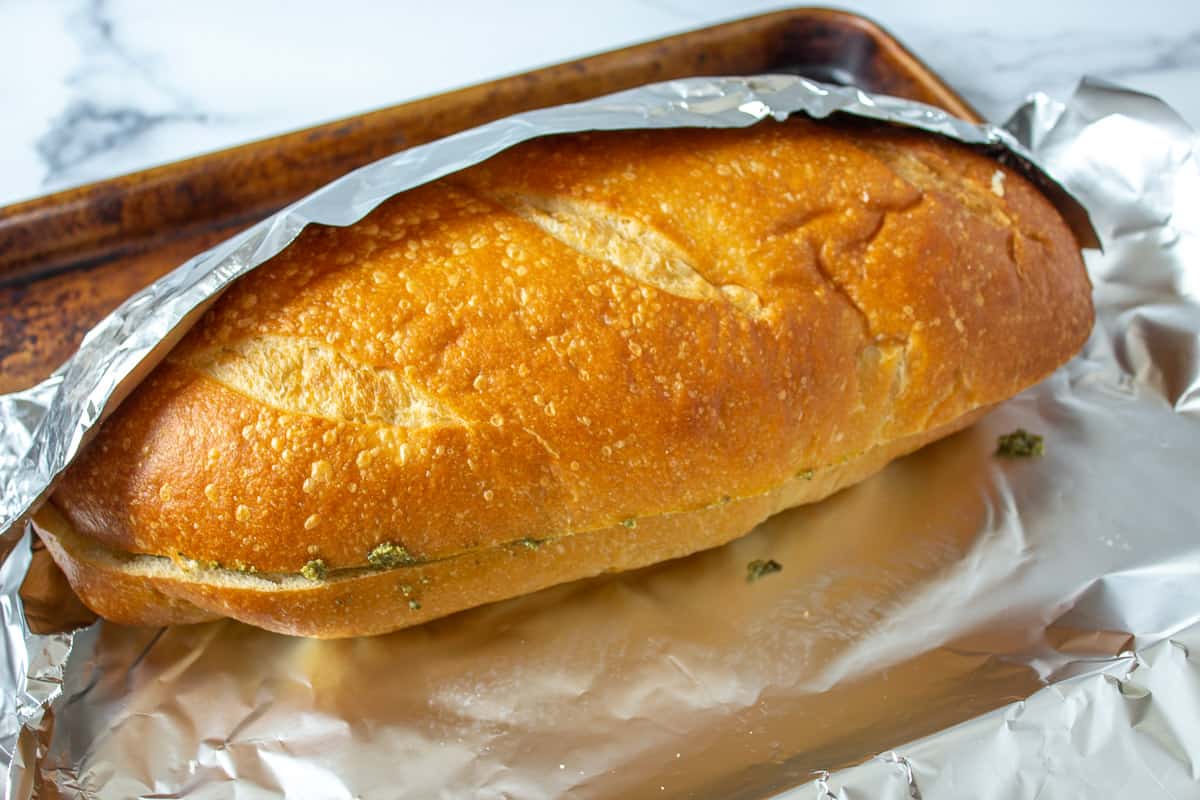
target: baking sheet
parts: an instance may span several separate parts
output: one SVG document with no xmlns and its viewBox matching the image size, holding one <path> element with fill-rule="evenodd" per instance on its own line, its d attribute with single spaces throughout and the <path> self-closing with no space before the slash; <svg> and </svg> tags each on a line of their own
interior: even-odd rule
<svg viewBox="0 0 1200 800">
<path fill-rule="evenodd" d="M 880 475 L 821 504 L 783 513 L 732 545 L 646 570 L 571 584 L 380 638 L 327 642 L 290 639 L 229 622 L 154 631 L 99 624 L 73 635 L 29 635 L 12 594 L 29 558 L 23 543 L 0 566 L 8 684 L 19 688 L 0 723 L 18 734 L 7 793 L 103 797 L 659 796 L 760 797 L 790 791 L 796 797 L 1101 797 L 1194 795 L 1200 740 L 1200 681 L 1189 645 L 1200 644 L 1200 503 L 1192 489 L 1200 469 L 1200 319 L 1197 288 L 1200 185 L 1193 133 L 1154 99 L 1089 82 L 1066 107 L 1040 97 L 1012 122 L 1044 165 L 1087 203 L 1107 250 L 1087 255 L 1098 302 L 1098 327 L 1081 356 L 971 429 L 896 463 Z M 1046 435 L 1046 455 L 1033 461 L 996 459 L 996 437 L 1018 426 Z M 767 557 L 782 563 L 783 571 L 747 584 L 746 564 Z M 756 118 L 772 112 L 761 96 L 732 108 Z M 659 88 L 682 98 L 698 82 Z"/>
</svg>

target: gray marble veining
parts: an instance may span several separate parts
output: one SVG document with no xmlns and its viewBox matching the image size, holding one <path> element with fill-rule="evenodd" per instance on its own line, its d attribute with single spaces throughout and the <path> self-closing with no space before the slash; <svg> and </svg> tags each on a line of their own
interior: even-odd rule
<svg viewBox="0 0 1200 800">
<path fill-rule="evenodd" d="M 968 31 L 959 33 L 931 32 L 927 43 L 919 51 L 941 75 L 990 119 L 1004 118 L 1022 98 L 1037 90 L 1063 98 L 1073 89 L 1082 68 L 1089 74 L 1136 88 L 1141 84 L 1153 91 L 1152 83 L 1165 83 L 1173 74 L 1181 73 L 1200 84 L 1200 17 L 1187 29 L 1151 34 L 1098 32 L 1091 30 L 1063 33 L 999 34 L 987 31 Z M 1189 113 L 1193 121 L 1200 122 L 1200 107 L 1180 108 Z"/>
<path fill-rule="evenodd" d="M 151 61 L 127 48 L 117 37 L 109 3 L 104 0 L 89 0 L 85 5 L 67 17 L 66 30 L 77 41 L 84 58 L 78 69 L 69 76 L 69 84 L 74 90 L 72 99 L 34 143 L 34 148 L 45 168 L 43 184 L 49 186 L 70 181 L 75 168 L 91 159 L 97 159 L 115 149 L 133 145 L 154 127 L 173 121 L 206 122 L 208 115 L 194 110 L 187 94 L 157 78 Z"/>
<path fill-rule="evenodd" d="M 5 112 L 0 128 L 0 205 L 510 73 L 777 7 L 761 0 L 613 0 L 607 3 L 502 5 L 473 0 L 443 0 L 434 7 L 341 0 L 336 4 L 303 0 L 284 5 L 225 0 L 196 4 L 167 4 L 136 0 L 8 0 L 0 9 L 0 100 Z M 892 0 L 863 0 L 842 4 L 882 23 L 992 120 L 1001 120 L 1033 90 L 1064 98 L 1085 73 L 1161 95 L 1195 125 L 1200 121 L 1200 4 L 1171 0 L 1140 6 L 1126 2 L 1073 0 L 1052 4 L 1023 0 L 982 8 L 945 0 L 913 4 Z"/>
</svg>

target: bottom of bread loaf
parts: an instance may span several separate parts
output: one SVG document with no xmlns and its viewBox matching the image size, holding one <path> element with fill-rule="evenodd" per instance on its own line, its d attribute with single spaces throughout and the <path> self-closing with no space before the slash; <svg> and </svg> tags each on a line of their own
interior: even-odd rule
<svg viewBox="0 0 1200 800">
<path fill-rule="evenodd" d="M 973 423 L 988 409 L 979 409 L 942 426 L 883 445 L 843 463 L 808 471 L 763 494 L 725 499 L 707 507 L 646 517 L 611 527 L 569 533 L 539 541 L 524 539 L 435 561 L 387 569 L 338 570 L 318 582 L 297 574 L 248 574 L 218 567 L 186 567 L 167 557 L 117 552 L 79 534 L 50 502 L 35 515 L 34 526 L 82 601 L 97 614 L 115 622 L 139 625 L 187 624 L 228 617 L 283 634 L 327 638 L 378 634 L 403 628 L 473 607 L 598 574 L 637 568 L 715 547 L 744 535 L 772 514 L 791 507 L 818 501 L 879 471 L 892 460 Z"/>
</svg>

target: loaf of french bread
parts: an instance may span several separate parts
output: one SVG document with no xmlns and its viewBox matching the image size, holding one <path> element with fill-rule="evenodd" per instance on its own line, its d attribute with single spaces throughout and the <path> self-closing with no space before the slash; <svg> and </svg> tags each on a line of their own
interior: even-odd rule
<svg viewBox="0 0 1200 800">
<path fill-rule="evenodd" d="M 569 580 L 678 557 L 737 538 L 779 509 L 818 500 L 879 470 L 890 460 L 968 424 L 990 407 L 1045 377 L 1078 350 L 1092 326 L 1090 287 L 1074 237 L 1054 208 L 1031 183 L 1005 166 L 940 137 L 862 122 L 794 120 L 738 130 L 678 130 L 581 134 L 527 142 L 479 166 L 398 196 L 349 228 L 309 227 L 287 250 L 234 285 L 108 421 L 69 470 L 35 523 L 83 602 L 113 621 L 160 625 L 228 616 L 287 634 L 330 637 L 380 633 Z"/>
</svg>

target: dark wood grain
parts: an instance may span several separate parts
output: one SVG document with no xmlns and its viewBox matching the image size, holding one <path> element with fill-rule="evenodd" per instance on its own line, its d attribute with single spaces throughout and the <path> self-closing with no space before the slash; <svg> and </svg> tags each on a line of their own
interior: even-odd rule
<svg viewBox="0 0 1200 800">
<path fill-rule="evenodd" d="M 46 376 L 74 350 L 86 330 L 129 295 L 183 261 L 343 173 L 404 148 L 524 110 L 580 100 L 658 80 L 703 75 L 791 72 L 927 102 L 974 121 L 979 116 L 933 73 L 882 29 L 858 16 L 825 9 L 795 9 L 721 25 L 514 76 L 59 193 L 0 209 L 0 393 L 26 388 Z"/>
</svg>

